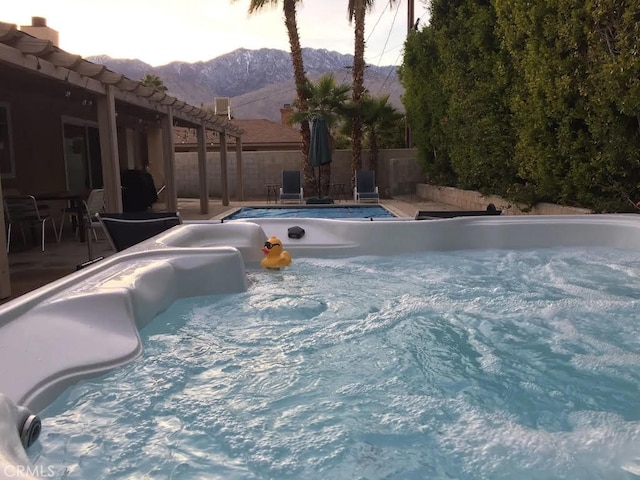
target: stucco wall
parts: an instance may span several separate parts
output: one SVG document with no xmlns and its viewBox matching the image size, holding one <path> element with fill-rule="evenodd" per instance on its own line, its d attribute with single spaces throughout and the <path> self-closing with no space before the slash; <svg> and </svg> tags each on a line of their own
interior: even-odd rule
<svg viewBox="0 0 640 480">
<path fill-rule="evenodd" d="M 301 170 L 301 153 L 294 151 L 267 151 L 263 152 L 242 152 L 244 191 L 246 199 L 266 197 L 266 183 L 280 183 L 282 170 Z M 381 151 L 379 155 L 377 182 L 382 195 L 391 195 L 403 193 L 413 193 L 417 184 L 425 179 L 416 160 L 416 152 L 412 149 L 394 149 Z M 197 153 L 193 152 L 176 153 L 176 184 L 179 197 L 198 197 L 198 174 Z M 331 165 L 331 183 L 345 183 L 350 190 L 351 174 L 351 152 L 347 150 L 336 150 Z M 220 155 L 216 152 L 207 152 L 207 172 L 209 179 L 209 195 L 214 198 L 221 196 L 220 172 Z M 235 151 L 228 151 L 227 156 L 227 169 L 229 194 L 233 199 L 236 195 L 237 175 Z M 369 165 L 367 152 L 363 152 L 363 168 L 367 169 Z"/>
</svg>

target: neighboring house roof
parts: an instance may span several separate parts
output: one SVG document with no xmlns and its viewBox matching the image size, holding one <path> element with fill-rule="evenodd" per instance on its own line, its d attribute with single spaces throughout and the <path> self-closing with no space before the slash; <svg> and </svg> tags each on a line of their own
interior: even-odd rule
<svg viewBox="0 0 640 480">
<path fill-rule="evenodd" d="M 260 150 L 299 150 L 302 146 L 300 130 L 266 119 L 233 119 L 228 122 L 242 131 L 242 147 L 243 151 Z M 193 129 L 175 127 L 174 132 L 174 145 L 177 151 L 195 151 L 197 147 L 197 131 Z M 207 132 L 206 142 L 209 149 L 215 149 L 219 147 L 219 136 L 211 132 Z M 235 148 L 235 139 L 231 138 L 227 145 L 228 149 Z"/>
</svg>

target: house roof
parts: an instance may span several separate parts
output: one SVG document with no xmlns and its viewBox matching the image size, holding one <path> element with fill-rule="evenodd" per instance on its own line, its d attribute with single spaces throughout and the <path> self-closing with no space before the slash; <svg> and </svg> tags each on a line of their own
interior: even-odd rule
<svg viewBox="0 0 640 480">
<path fill-rule="evenodd" d="M 289 126 L 265 119 L 235 119 L 228 121 L 233 125 L 242 131 L 242 141 L 243 149 L 250 150 L 254 147 L 269 147 L 276 149 L 301 148 L 301 138 L 300 131 Z M 189 149 L 193 149 L 197 143 L 197 133 L 196 129 L 175 127 L 174 130 L 174 144 L 176 148 Z M 219 144 L 219 137 L 212 132 L 207 132 L 206 143 L 214 146 Z M 231 143 L 235 142 L 231 139 Z"/>
<path fill-rule="evenodd" d="M 140 81 L 130 79 L 122 74 L 111 71 L 104 65 L 91 62 L 78 55 L 72 54 L 60 49 L 49 40 L 36 38 L 18 29 L 16 25 L 0 22 L 0 64 L 36 73 L 40 76 L 59 81 L 94 94 L 105 95 L 108 89 L 112 87 L 116 100 L 160 113 L 166 113 L 170 107 L 175 121 L 179 124 L 196 127 L 204 123 L 208 129 L 238 137 L 243 131 L 228 121 L 209 112 L 186 103 L 165 93 L 143 85 Z"/>
</svg>

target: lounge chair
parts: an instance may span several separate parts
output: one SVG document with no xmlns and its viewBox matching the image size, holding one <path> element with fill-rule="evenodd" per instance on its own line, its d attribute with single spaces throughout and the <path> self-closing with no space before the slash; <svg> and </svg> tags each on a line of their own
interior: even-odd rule
<svg viewBox="0 0 640 480">
<path fill-rule="evenodd" d="M 280 189 L 280 203 L 286 200 L 294 200 L 299 202 L 297 203 L 303 203 L 303 188 L 301 184 L 301 171 L 282 171 L 282 186 Z"/>
<path fill-rule="evenodd" d="M 99 213 L 98 217 L 102 225 L 108 239 L 113 249 L 118 252 L 137 244 L 182 223 L 181 219 L 178 213 L 174 212 L 129 212 L 120 214 L 114 213 Z"/>
<path fill-rule="evenodd" d="M 497 209 L 493 203 L 488 205 L 486 210 L 440 211 L 417 211 L 415 215 L 415 220 L 426 220 L 438 218 L 452 218 L 466 216 L 486 216 L 501 215 L 503 211 Z"/>
<path fill-rule="evenodd" d="M 356 179 L 354 193 L 354 201 L 359 202 L 363 200 L 372 200 L 379 203 L 379 197 L 378 188 L 375 184 L 375 175 L 373 171 L 360 170 L 356 172 Z"/>
</svg>

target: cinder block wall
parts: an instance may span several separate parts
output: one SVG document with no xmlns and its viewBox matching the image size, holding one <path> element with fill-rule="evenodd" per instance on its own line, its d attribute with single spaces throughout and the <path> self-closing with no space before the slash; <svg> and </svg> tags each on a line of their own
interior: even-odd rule
<svg viewBox="0 0 640 480">
<path fill-rule="evenodd" d="M 266 195 L 266 183 L 281 183 L 281 171 L 286 170 L 302 170 L 301 155 L 299 151 L 267 151 L 263 152 L 243 152 L 243 182 L 245 199 L 259 198 L 263 199 Z M 424 176 L 416 159 L 416 149 L 392 149 L 379 152 L 377 183 L 382 195 L 393 195 L 415 192 L 416 185 L 424 181 Z M 199 197 L 197 153 L 193 152 L 176 153 L 176 176 L 177 192 L 179 197 Z M 351 172 L 351 150 L 336 150 L 331 165 L 331 182 L 347 184 L 346 192 L 350 196 Z M 220 155 L 216 152 L 208 152 L 207 157 L 207 172 L 209 180 L 209 196 L 215 198 L 221 196 L 220 170 Z M 229 196 L 236 197 L 237 173 L 235 151 L 228 151 L 227 156 L 227 169 Z M 363 152 L 363 168 L 369 169 L 368 152 Z M 304 193 L 308 197 L 312 193 Z"/>
</svg>

